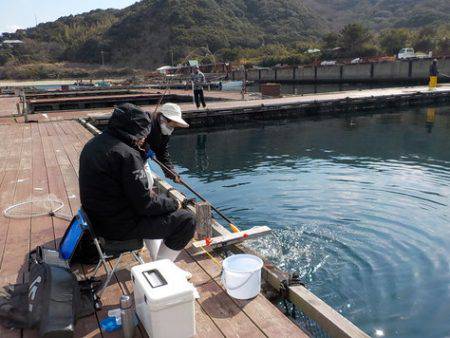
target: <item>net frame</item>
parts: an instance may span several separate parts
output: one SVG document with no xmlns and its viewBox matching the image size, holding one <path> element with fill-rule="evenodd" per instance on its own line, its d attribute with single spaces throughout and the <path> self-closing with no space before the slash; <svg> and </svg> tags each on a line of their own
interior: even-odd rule
<svg viewBox="0 0 450 338">
<path fill-rule="evenodd" d="M 9 206 L 3 210 L 3 215 L 8 218 L 18 219 L 31 218 L 45 216 L 52 216 L 59 211 L 64 207 L 64 203 L 54 196 L 50 195 L 48 195 L 41 197 L 33 197 L 26 200 Z"/>
</svg>

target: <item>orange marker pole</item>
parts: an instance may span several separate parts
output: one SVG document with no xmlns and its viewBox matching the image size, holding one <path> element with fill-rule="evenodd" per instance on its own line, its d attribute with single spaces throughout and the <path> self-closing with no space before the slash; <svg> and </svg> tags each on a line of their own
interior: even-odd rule
<svg viewBox="0 0 450 338">
<path fill-rule="evenodd" d="M 236 233 L 241 231 L 234 225 L 234 224 L 230 223 L 229 226 L 233 233 Z"/>
</svg>

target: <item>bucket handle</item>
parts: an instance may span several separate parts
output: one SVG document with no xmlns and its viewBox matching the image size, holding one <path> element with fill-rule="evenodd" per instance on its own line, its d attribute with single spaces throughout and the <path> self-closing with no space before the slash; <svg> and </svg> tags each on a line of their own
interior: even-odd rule
<svg viewBox="0 0 450 338">
<path fill-rule="evenodd" d="M 221 279 L 222 284 L 224 285 L 227 290 L 233 291 L 238 289 L 245 285 L 251 278 L 255 273 L 259 271 L 259 270 L 254 271 L 250 273 L 248 273 L 249 275 L 247 279 L 244 282 L 237 286 L 233 287 L 228 287 L 226 284 L 226 282 L 224 276 L 224 270 L 222 270 Z"/>
</svg>

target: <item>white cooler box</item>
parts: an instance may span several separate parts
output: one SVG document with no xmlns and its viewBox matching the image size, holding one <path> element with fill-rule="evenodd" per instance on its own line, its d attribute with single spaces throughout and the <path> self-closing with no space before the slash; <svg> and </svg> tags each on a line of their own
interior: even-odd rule
<svg viewBox="0 0 450 338">
<path fill-rule="evenodd" d="M 169 260 L 161 260 L 136 266 L 131 269 L 132 280 L 134 285 L 134 294 L 136 310 L 137 315 L 151 338 L 183 338 L 192 337 L 196 334 L 195 327 L 195 300 L 196 290 L 192 284 L 187 281 L 184 273 L 174 263 Z"/>
</svg>

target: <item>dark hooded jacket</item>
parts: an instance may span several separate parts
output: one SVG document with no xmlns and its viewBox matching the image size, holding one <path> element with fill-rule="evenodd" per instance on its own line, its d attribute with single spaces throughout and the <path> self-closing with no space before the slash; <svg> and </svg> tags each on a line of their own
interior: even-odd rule
<svg viewBox="0 0 450 338">
<path fill-rule="evenodd" d="M 95 137 L 86 144 L 81 153 L 79 178 L 81 203 L 91 220 L 98 235 L 110 239 L 129 239 L 128 234 L 130 229 L 134 228 L 141 218 L 168 214 L 176 210 L 178 206 L 177 202 L 167 197 L 150 194 L 146 175 L 144 169 L 144 156 L 134 145 L 134 141 L 148 136 L 151 126 L 151 121 L 148 114 L 132 104 L 124 104 L 115 109 L 105 132 Z"/>
<path fill-rule="evenodd" d="M 432 76 L 438 76 L 439 72 L 438 71 L 437 63 L 436 62 L 432 62 L 432 63 L 429 68 L 429 75 Z"/>
</svg>

